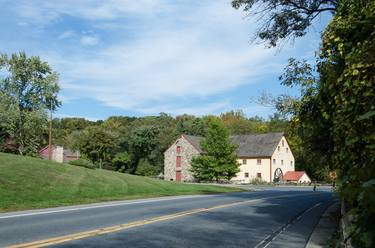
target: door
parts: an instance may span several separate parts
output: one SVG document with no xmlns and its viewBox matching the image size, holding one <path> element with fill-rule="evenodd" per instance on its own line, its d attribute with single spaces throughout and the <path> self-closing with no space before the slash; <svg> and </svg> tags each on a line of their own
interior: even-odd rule
<svg viewBox="0 0 375 248">
<path fill-rule="evenodd" d="M 176 182 L 181 182 L 181 171 L 176 171 Z"/>
</svg>

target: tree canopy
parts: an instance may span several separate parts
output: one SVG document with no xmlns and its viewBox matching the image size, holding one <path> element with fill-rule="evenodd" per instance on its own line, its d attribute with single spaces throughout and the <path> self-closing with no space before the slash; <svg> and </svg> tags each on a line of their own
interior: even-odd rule
<svg viewBox="0 0 375 248">
<path fill-rule="evenodd" d="M 293 36 L 297 37 L 303 35 L 313 19 L 323 11 L 329 11 L 333 12 L 333 17 L 323 33 L 316 65 L 310 65 L 306 61 L 290 60 L 280 79 L 285 86 L 298 86 L 301 90 L 300 97 L 280 96 L 271 100 L 281 114 L 290 118 L 290 124 L 301 147 L 298 156 L 317 171 L 321 172 L 334 170 L 338 172 L 341 184 L 340 193 L 342 197 L 351 209 L 350 213 L 354 222 L 350 235 L 356 246 L 361 247 L 373 247 L 375 243 L 375 234 L 372 223 L 375 219 L 374 199 L 375 185 L 375 125 L 375 55 L 375 4 L 374 0 L 308 1 L 271 1 L 234 0 L 233 5 L 238 8 L 244 6 L 246 11 L 255 10 L 258 4 L 263 11 L 269 10 L 258 36 L 274 47 L 279 40 Z"/>
<path fill-rule="evenodd" d="M 33 56 L 28 58 L 24 52 L 17 54 L 13 54 L 9 57 L 5 54 L 0 54 L 0 70 L 4 73 L 4 77 L 0 79 L 0 94 L 1 98 L 0 103 L 0 129 L 2 141 L 8 140 L 16 146 L 19 154 L 35 155 L 43 142 L 44 137 L 47 125 L 46 109 L 54 110 L 61 105 L 57 98 L 57 94 L 59 90 L 57 73 L 52 70 L 49 65 L 38 57 Z"/>
<path fill-rule="evenodd" d="M 201 145 L 203 153 L 202 155 L 193 158 L 191 164 L 191 170 L 195 178 L 199 180 L 205 180 L 209 181 L 213 179 L 217 181 L 221 179 L 231 180 L 239 171 L 239 166 L 235 152 L 236 146 L 232 144 L 229 138 L 229 132 L 221 121 L 217 119 L 212 119 L 209 124 L 209 125 L 206 137 L 202 140 Z"/>
<path fill-rule="evenodd" d="M 341 0 L 287 0 L 289 1 L 281 0 L 232 0 L 232 6 L 237 9 L 242 8 L 246 12 L 257 17 L 261 20 L 261 25 L 256 33 L 256 37 L 259 38 L 265 42 L 271 47 L 276 46 L 279 41 L 288 38 L 294 38 L 304 36 L 308 27 L 312 24 L 313 20 L 318 17 L 321 13 L 326 12 L 335 13 Z"/>
</svg>

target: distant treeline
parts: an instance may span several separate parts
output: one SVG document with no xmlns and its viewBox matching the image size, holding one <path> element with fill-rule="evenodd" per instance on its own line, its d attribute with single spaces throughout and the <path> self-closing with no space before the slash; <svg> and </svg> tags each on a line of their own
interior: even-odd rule
<svg viewBox="0 0 375 248">
<path fill-rule="evenodd" d="M 114 116 L 102 121 L 91 121 L 81 118 L 57 118 L 53 120 L 53 143 L 64 146 L 68 148 L 80 151 L 83 156 L 99 166 L 103 168 L 116 170 L 129 173 L 143 175 L 157 175 L 163 171 L 164 152 L 180 134 L 185 134 L 201 136 L 205 136 L 209 122 L 213 119 L 218 119 L 222 121 L 231 134 L 242 134 L 276 132 L 282 131 L 288 135 L 289 131 L 289 122 L 276 114 L 266 120 L 257 116 L 255 117 L 247 118 L 242 111 L 231 111 L 217 116 L 208 116 L 198 117 L 186 114 L 173 117 L 167 114 L 163 113 L 157 116 L 136 117 L 118 116 Z M 292 137 L 292 147 L 294 142 Z M 295 150 L 298 151 L 297 146 Z"/>
</svg>

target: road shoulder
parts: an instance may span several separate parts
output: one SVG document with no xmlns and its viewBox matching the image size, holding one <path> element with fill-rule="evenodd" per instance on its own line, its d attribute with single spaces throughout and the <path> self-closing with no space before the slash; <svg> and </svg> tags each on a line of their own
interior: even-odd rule
<svg viewBox="0 0 375 248">
<path fill-rule="evenodd" d="M 318 223 L 314 229 L 310 237 L 306 246 L 306 248 L 313 248 L 328 247 L 328 243 L 333 234 L 338 227 L 338 223 L 335 219 L 335 215 L 339 207 L 340 206 L 339 201 L 335 201 L 331 206 L 329 206 L 323 214 Z"/>
</svg>

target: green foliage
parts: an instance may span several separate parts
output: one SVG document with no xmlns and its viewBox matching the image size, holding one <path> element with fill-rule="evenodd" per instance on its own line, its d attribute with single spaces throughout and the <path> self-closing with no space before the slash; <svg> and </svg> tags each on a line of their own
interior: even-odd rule
<svg viewBox="0 0 375 248">
<path fill-rule="evenodd" d="M 242 111 L 230 111 L 220 115 L 220 118 L 229 131 L 232 135 L 240 134 L 253 133 L 263 133 L 267 132 L 267 123 L 263 120 L 260 118 L 256 117 L 249 119 L 247 119 Z"/>
<path fill-rule="evenodd" d="M 160 172 L 158 168 L 150 164 L 150 162 L 146 159 L 140 159 L 138 163 L 136 172 L 135 173 L 136 175 L 149 176 L 155 176 L 159 174 Z"/>
<path fill-rule="evenodd" d="M 361 247 L 373 247 L 375 243 L 375 233 L 373 227 L 373 222 L 369 223 L 368 220 L 375 220 L 375 209 L 364 203 L 362 196 L 374 191 L 368 189 L 373 187 L 372 181 L 375 177 L 375 125 L 375 116 L 371 114 L 375 109 L 374 101 L 375 97 L 375 1 L 344 1 L 323 36 L 321 59 L 319 70 L 321 77 L 320 91 L 317 98 L 322 102 L 321 106 L 322 118 L 330 120 L 330 135 L 331 141 L 334 145 L 330 158 L 334 166 L 338 169 L 343 177 L 342 195 L 356 211 L 358 220 L 357 227 L 361 232 L 353 234 L 353 240 Z"/>
<path fill-rule="evenodd" d="M 0 91 L 10 96 L 14 97 L 19 107 L 20 111 L 28 110 L 28 111 L 47 108 L 55 110 L 61 104 L 58 100 L 56 95 L 59 91 L 58 80 L 58 76 L 56 72 L 54 72 L 46 62 L 41 61 L 39 57 L 32 56 L 29 59 L 23 51 L 18 54 L 13 54 L 9 57 L 5 54 L 0 54 L 0 69 L 4 69 L 9 73 L 7 77 L 0 81 Z"/>
<path fill-rule="evenodd" d="M 53 120 L 53 137 L 54 143 L 68 147 L 74 150 L 80 150 L 82 155 L 86 157 L 91 161 L 99 165 L 102 160 L 102 168 L 111 169 L 132 174 L 136 173 L 140 161 L 147 161 L 153 167 L 152 171 L 158 171 L 152 174 L 158 174 L 163 171 L 164 161 L 164 152 L 175 140 L 182 133 L 202 136 L 206 136 L 209 123 L 212 121 L 220 121 L 233 134 L 259 133 L 281 131 L 285 130 L 287 121 L 276 115 L 268 121 L 258 117 L 247 118 L 241 111 L 231 111 L 218 116 L 209 116 L 197 117 L 189 115 L 182 115 L 174 118 L 166 114 L 162 113 L 158 116 L 133 117 L 119 116 L 113 116 L 104 121 L 89 121 L 82 118 L 62 118 Z M 101 142 L 104 146 L 100 147 Z"/>
<path fill-rule="evenodd" d="M 59 90 L 57 73 L 53 72 L 46 62 L 41 61 L 39 57 L 32 57 L 28 58 L 24 52 L 17 54 L 13 54 L 9 57 L 4 54 L 0 54 L 0 70 L 4 70 L 5 74 L 4 78 L 0 79 L 0 135 L 2 140 L 8 139 L 15 143 L 20 154 L 32 155 L 36 155 L 38 150 L 42 145 L 44 136 L 46 133 L 46 128 L 47 120 L 45 110 L 48 109 L 54 110 L 61 105 L 57 98 L 57 94 Z"/>
<path fill-rule="evenodd" d="M 206 137 L 202 141 L 201 146 L 204 154 L 192 159 L 192 166 L 191 170 L 195 178 L 206 180 L 210 180 L 215 179 L 217 182 L 221 179 L 231 180 L 239 171 L 239 165 L 237 162 L 235 153 L 236 147 L 230 141 L 229 136 L 229 132 L 219 119 L 213 119 L 209 122 L 209 126 Z"/>
<path fill-rule="evenodd" d="M 119 152 L 121 153 L 117 153 L 112 160 L 112 164 L 117 171 L 122 172 L 129 172 L 131 167 L 132 162 L 132 158 L 130 154 L 126 152 Z"/>
<path fill-rule="evenodd" d="M 294 0 L 287 1 L 283 0 L 232 0 L 232 6 L 237 9 L 243 7 L 244 11 L 257 16 L 263 20 L 263 25 L 261 25 L 257 32 L 257 37 L 267 42 L 270 47 L 276 46 L 278 41 L 284 39 L 300 37 L 306 35 L 306 30 L 311 24 L 314 19 L 321 13 L 326 11 L 335 12 L 340 1 L 332 0 L 304 0 L 300 1 Z"/>
<path fill-rule="evenodd" d="M 93 163 L 88 160 L 84 159 L 81 158 L 81 159 L 74 160 L 69 162 L 70 165 L 73 165 L 82 167 L 90 169 L 95 169 L 96 167 Z"/>
<path fill-rule="evenodd" d="M 57 118 L 53 119 L 52 126 L 53 128 L 52 143 L 64 146 L 65 147 L 71 147 L 74 142 L 70 139 L 73 132 L 81 131 L 85 129 L 85 128 L 89 126 L 98 125 L 98 123 L 96 122 L 90 121 L 83 118 L 78 118 L 72 117 L 74 118 Z"/>
<path fill-rule="evenodd" d="M 341 196 L 348 202 L 356 221 L 353 227 L 352 239 L 358 247 L 373 247 L 375 243 L 375 233 L 373 227 L 375 212 L 367 199 L 374 197 L 373 182 L 375 175 L 375 126 L 375 107 L 374 103 L 375 95 L 375 1 L 361 1 L 347 0 L 341 1 L 335 15 L 322 36 L 322 46 L 316 69 L 302 61 L 290 60 L 284 74 L 281 78 L 283 84 L 290 86 L 298 84 L 301 89 L 301 97 L 294 99 L 290 108 L 286 107 L 285 102 L 280 101 L 279 111 L 289 113 L 292 118 L 292 123 L 297 129 L 301 151 L 300 157 L 310 166 L 306 169 L 312 171 L 315 178 L 326 178 L 329 171 L 334 170 L 338 171 L 342 181 Z"/>
<path fill-rule="evenodd" d="M 185 115 L 178 116 L 176 117 L 176 121 L 177 121 L 175 129 L 176 137 L 182 134 L 192 135 L 199 136 L 205 136 L 207 127 L 207 125 L 203 119 L 195 117 L 195 116 L 184 114 Z"/>
<path fill-rule="evenodd" d="M 0 134 L 4 143 L 6 138 L 10 138 L 17 146 L 17 150 L 20 154 L 36 156 L 38 151 L 43 141 L 43 134 L 46 133 L 47 127 L 47 118 L 45 113 L 41 110 L 25 111 L 21 111 L 12 97 L 10 97 L 5 94 L 0 92 Z"/>
<path fill-rule="evenodd" d="M 192 167 L 191 170 L 193 174 L 195 179 L 199 181 L 211 181 L 213 180 L 215 176 L 214 169 L 215 162 L 213 158 L 208 156 L 203 155 L 199 155 L 201 156 L 193 157 L 191 163 Z"/>
<path fill-rule="evenodd" d="M 90 126 L 78 133 L 74 133 L 74 139 L 72 147 L 73 149 L 78 150 L 93 162 L 98 163 L 100 168 L 102 168 L 102 164 L 104 160 L 110 158 L 112 151 L 118 147 L 116 136 L 114 132 L 108 130 L 102 126 Z"/>
<path fill-rule="evenodd" d="M 255 177 L 257 178 L 254 178 L 250 180 L 250 184 L 259 185 L 267 184 L 268 183 L 261 178 Z"/>
</svg>

